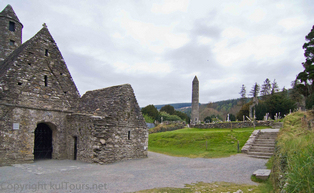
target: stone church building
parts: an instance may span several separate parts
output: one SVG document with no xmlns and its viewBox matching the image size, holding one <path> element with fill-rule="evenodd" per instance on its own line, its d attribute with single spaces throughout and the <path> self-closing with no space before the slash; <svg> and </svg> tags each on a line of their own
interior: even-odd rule
<svg viewBox="0 0 314 193">
<path fill-rule="evenodd" d="M 148 135 L 148 130 L 131 86 L 127 84 L 87 92 L 81 97 L 57 45 L 45 24 L 41 30 L 29 40 L 22 44 L 22 24 L 9 4 L 0 14 L 0 166 L 18 163 L 28 163 L 38 159 L 71 159 L 100 164 L 116 162 L 122 160 L 147 157 Z"/>
</svg>

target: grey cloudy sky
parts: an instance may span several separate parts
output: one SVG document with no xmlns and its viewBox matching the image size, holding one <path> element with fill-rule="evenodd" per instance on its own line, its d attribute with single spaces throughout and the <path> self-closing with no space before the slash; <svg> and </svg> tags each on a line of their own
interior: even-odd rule
<svg viewBox="0 0 314 193">
<path fill-rule="evenodd" d="M 265 79 L 276 80 L 280 88 L 290 88 L 291 82 L 303 68 L 301 64 L 304 60 L 302 45 L 305 41 L 304 37 L 309 33 L 314 23 L 314 0 L 219 0 L 85 0 L 0 0 L 0 10 L 4 9 L 7 4 L 11 4 L 23 25 L 23 42 L 35 35 L 42 27 L 43 22 L 47 24 L 48 28 L 58 45 L 81 95 L 87 91 L 127 83 L 131 84 L 135 92 L 139 105 L 143 107 L 149 104 L 165 104 L 191 101 L 192 80 L 196 74 L 200 82 L 200 102 L 205 103 L 235 98 L 239 98 L 240 86 L 245 83 L 248 94 L 255 82 L 262 84 Z"/>
</svg>

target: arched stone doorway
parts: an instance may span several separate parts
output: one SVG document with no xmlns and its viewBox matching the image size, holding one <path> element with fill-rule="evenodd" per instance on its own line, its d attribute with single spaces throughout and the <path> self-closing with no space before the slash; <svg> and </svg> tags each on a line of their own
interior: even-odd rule
<svg viewBox="0 0 314 193">
<path fill-rule="evenodd" d="M 36 128 L 35 130 L 34 145 L 34 159 L 51 159 L 52 157 L 52 149 L 53 151 L 52 142 L 52 131 L 50 127 L 45 123 L 39 123 Z"/>
</svg>

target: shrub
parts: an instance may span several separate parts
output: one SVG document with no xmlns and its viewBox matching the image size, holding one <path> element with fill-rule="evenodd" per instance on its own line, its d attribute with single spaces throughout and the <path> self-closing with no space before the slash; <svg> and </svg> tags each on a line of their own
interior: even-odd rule
<svg viewBox="0 0 314 193">
<path fill-rule="evenodd" d="M 150 116 L 146 114 L 143 114 L 143 116 L 145 120 L 146 123 L 154 123 L 154 119 Z"/>
<path fill-rule="evenodd" d="M 163 124 L 159 124 L 159 125 L 153 128 L 149 129 L 149 134 L 154 133 L 169 131 L 180 129 L 184 128 L 186 126 L 183 124 L 168 124 L 170 125 Z"/>
<path fill-rule="evenodd" d="M 160 117 L 163 117 L 163 121 L 183 121 L 179 116 L 175 115 L 171 115 L 165 112 L 161 111 L 160 113 Z"/>
</svg>

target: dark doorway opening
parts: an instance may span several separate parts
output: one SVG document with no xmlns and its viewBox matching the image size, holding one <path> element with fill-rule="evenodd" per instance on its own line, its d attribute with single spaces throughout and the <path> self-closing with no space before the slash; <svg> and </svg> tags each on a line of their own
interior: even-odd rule
<svg viewBox="0 0 314 193">
<path fill-rule="evenodd" d="M 39 123 L 36 128 L 35 131 L 34 150 L 34 159 L 51 159 L 52 157 L 52 149 L 53 151 L 52 144 L 52 131 L 48 125 L 44 123 Z"/>
<path fill-rule="evenodd" d="M 77 138 L 78 137 L 74 136 L 74 158 L 72 159 L 77 160 Z"/>
</svg>

